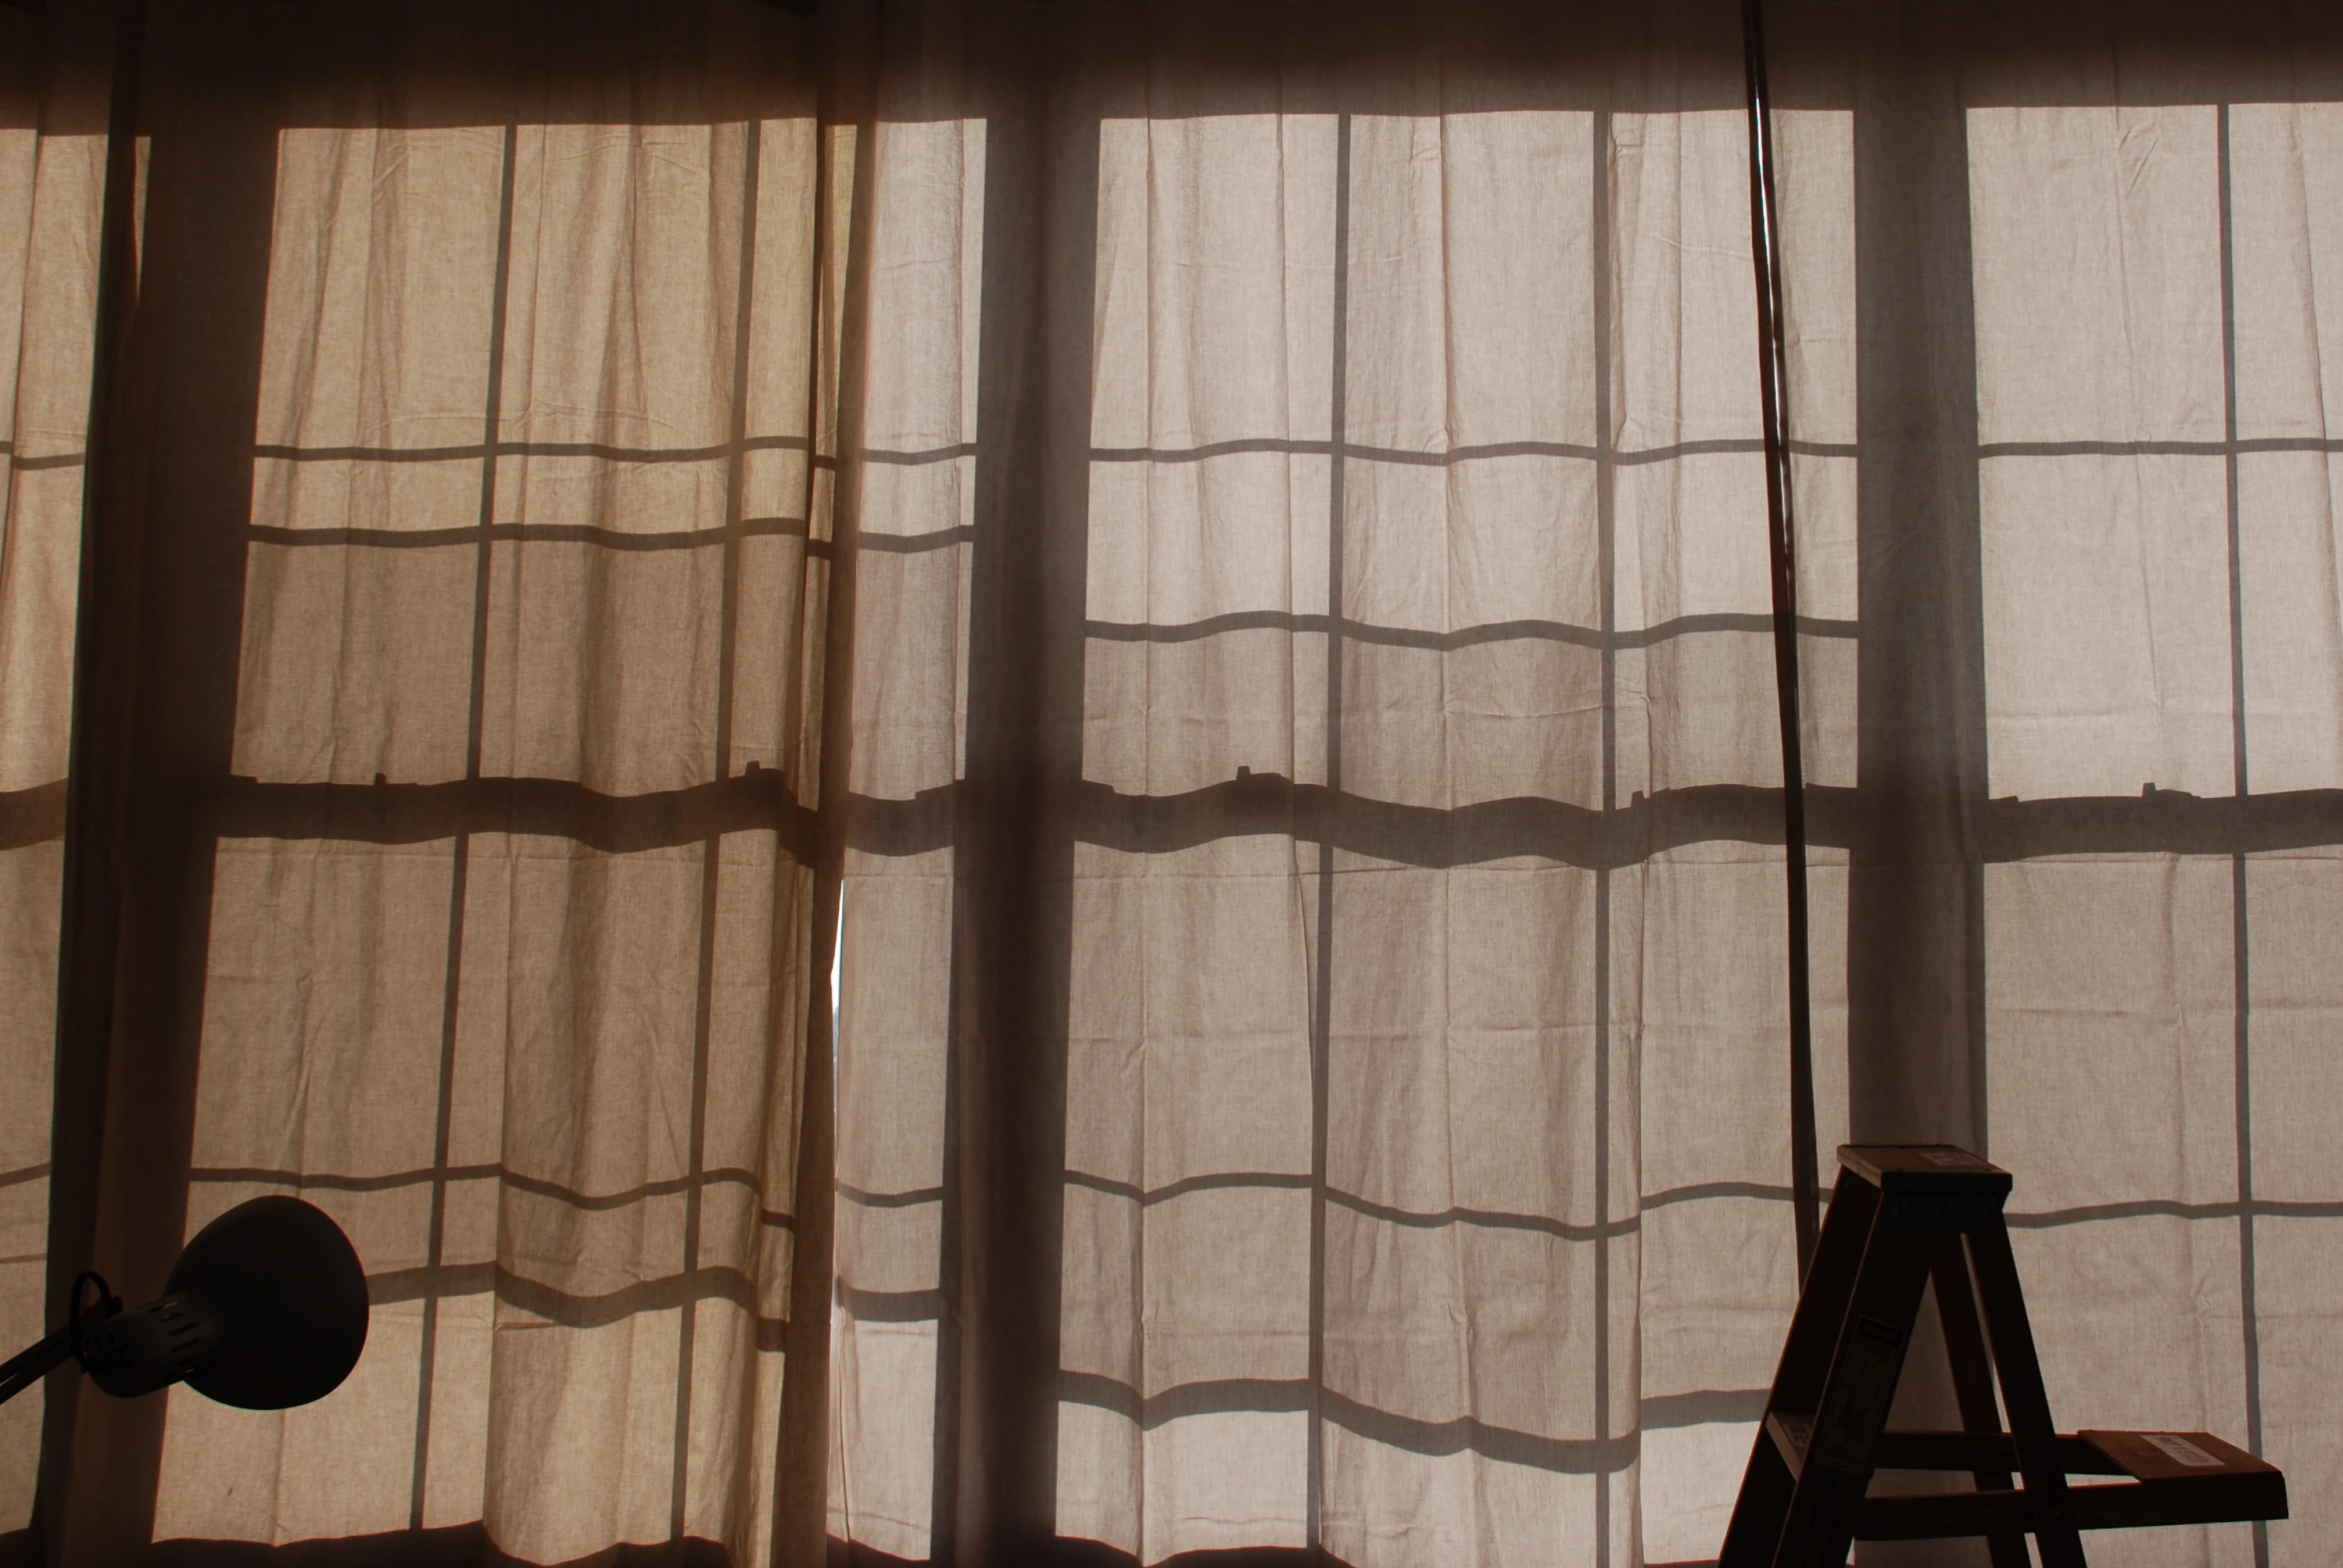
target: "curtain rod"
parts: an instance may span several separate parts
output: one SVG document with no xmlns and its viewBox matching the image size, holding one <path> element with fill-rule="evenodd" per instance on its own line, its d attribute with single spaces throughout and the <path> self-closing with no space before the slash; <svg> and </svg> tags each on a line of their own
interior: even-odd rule
<svg viewBox="0 0 2343 1568">
<path fill-rule="evenodd" d="M 1761 393 L 1767 480 L 1773 628 L 1784 782 L 1793 1191 L 1796 1241 L 1802 1283 L 1811 1265 L 1817 1244 L 1819 1199 L 1812 1051 L 1809 911 L 1795 570 L 1793 493 L 1787 439 L 1787 373 L 1770 99 L 1761 0 L 1743 0 L 1750 166 L 1753 265 L 1755 269 L 1761 363 Z"/>
</svg>

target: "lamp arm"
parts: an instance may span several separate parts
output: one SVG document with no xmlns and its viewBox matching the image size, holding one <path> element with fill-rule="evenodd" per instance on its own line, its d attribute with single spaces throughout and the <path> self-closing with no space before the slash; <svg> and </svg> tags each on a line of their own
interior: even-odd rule
<svg viewBox="0 0 2343 1568">
<path fill-rule="evenodd" d="M 68 1328 L 60 1328 L 0 1365 L 0 1402 L 4 1402 L 37 1382 L 52 1369 L 72 1358 L 74 1351 L 72 1334 Z"/>
<path fill-rule="evenodd" d="M 66 1324 L 0 1365 L 0 1403 L 4 1403 L 68 1360 L 87 1362 L 82 1341 L 84 1332 L 119 1315 L 122 1304 L 99 1273 L 86 1272 L 77 1276 L 69 1292 Z M 85 1308 L 83 1285 L 94 1284 L 96 1296 Z"/>
</svg>

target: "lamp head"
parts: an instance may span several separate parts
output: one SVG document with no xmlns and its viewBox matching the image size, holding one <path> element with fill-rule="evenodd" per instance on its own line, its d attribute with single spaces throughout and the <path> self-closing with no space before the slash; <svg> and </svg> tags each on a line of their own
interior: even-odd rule
<svg viewBox="0 0 2343 1568">
<path fill-rule="evenodd" d="M 101 1390 L 124 1398 L 143 1394 L 180 1380 L 220 1403 L 251 1409 L 281 1409 L 312 1402 L 337 1388 L 359 1360 L 368 1332 L 368 1291 L 363 1267 L 347 1236 L 323 1210 L 292 1196 L 272 1195 L 249 1200 L 212 1221 L 187 1245 L 166 1280 L 164 1296 L 145 1306 L 77 1324 L 79 1358 Z"/>
</svg>

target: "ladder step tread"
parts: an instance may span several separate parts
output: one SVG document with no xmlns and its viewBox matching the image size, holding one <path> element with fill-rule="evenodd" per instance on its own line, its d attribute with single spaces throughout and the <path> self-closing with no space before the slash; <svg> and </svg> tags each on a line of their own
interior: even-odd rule
<svg viewBox="0 0 2343 1568">
<path fill-rule="evenodd" d="M 2130 1481 L 2075 1486 L 2066 1493 L 2073 1528 L 2089 1530 L 2287 1518 L 2288 1504 L 2282 1477 L 2274 1471 L 2237 1473 L 2184 1485 Z M 2035 1503 L 2021 1490 L 1869 1496 L 1857 1503 L 1854 1535 L 1858 1540 L 1905 1540 L 1961 1537 L 2037 1529 Z"/>
<path fill-rule="evenodd" d="M 1842 1166 L 1884 1191 L 1971 1192 L 2005 1194 L 2012 1188 L 2011 1174 L 1966 1151 L 1952 1146 L 1841 1146 L 1838 1152 Z"/>
<path fill-rule="evenodd" d="M 1883 1432 L 1874 1454 L 1876 1467 L 1884 1470 L 2014 1471 L 2020 1468 L 2013 1437 L 2006 1432 L 1971 1432 L 1955 1430 L 1892 1429 Z M 2124 1475 L 2128 1473 L 2119 1462 L 2075 1433 L 2056 1435 L 2057 1461 L 2066 1474 Z"/>
<path fill-rule="evenodd" d="M 2086 1429 L 2075 1434 L 2109 1458 L 2127 1474 L 2143 1482 L 2190 1482 L 2254 1474 L 2278 1474 L 2277 1467 L 2209 1433 Z"/>
</svg>

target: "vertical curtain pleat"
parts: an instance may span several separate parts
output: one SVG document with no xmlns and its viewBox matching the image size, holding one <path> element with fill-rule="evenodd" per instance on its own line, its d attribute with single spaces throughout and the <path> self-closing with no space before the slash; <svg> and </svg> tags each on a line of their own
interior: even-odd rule
<svg viewBox="0 0 2343 1568">
<path fill-rule="evenodd" d="M 83 1397 L 68 1509 L 43 1530 L 66 1561 L 137 1557 L 144 1543 L 417 1536 L 448 1558 L 572 1562 L 630 1543 L 681 1542 L 737 1562 L 806 1557 L 803 1525 L 774 1519 L 777 1476 L 821 1462 L 818 1425 L 782 1420 L 793 1363 L 822 1360 L 826 1323 L 791 1325 L 797 1235 L 806 1120 L 809 1047 L 829 1034 L 815 957 L 821 866 L 844 226 L 815 216 L 855 155 L 818 123 L 818 33 L 794 17 L 723 7 L 664 12 L 380 7 L 250 29 L 223 14 L 160 11 L 146 58 L 156 163 L 146 201 L 137 453 L 145 511 L 122 970 L 96 1251 L 125 1295 L 151 1294 L 182 1237 L 251 1195 L 293 1191 L 331 1212 L 359 1247 L 374 1300 L 367 1356 L 330 1402 L 282 1414 L 233 1410 L 181 1390 L 129 1405 Z M 40 561 L 40 512 L 11 507 L 11 571 Z M 10 684 L 10 756 L 33 751 L 34 690 Z M 39 396 L 18 395 L 19 470 L 47 439 Z"/>
<path fill-rule="evenodd" d="M 832 1528 L 891 1556 L 1013 1560 L 1039 1528 L 1151 1561 L 1188 1551 L 1281 1545 L 1357 1562 L 1691 1559 L 1712 1551 L 1795 1285 L 1787 1184 L 1780 830 L 1737 18 L 1716 8 L 1626 26 L 1498 9 L 1445 21 L 1356 8 L 1277 30 L 1235 19 L 1067 18 L 1048 41 L 937 11 L 904 22 L 877 162 L 875 321 L 840 1064 L 840 1404 Z M 1852 640 L 1848 550 L 1818 552 L 1819 639 Z M 1810 706 L 1825 735 L 1850 725 L 1844 677 Z M 1835 257 L 1799 254 L 1800 283 L 1827 289 Z"/>
<path fill-rule="evenodd" d="M 11 13 L 0 22 L 0 1078 L 8 1087 L 0 1122 L 0 1336 L 12 1349 L 47 1332 L 51 1116 L 73 660 L 96 312 L 100 209 L 106 162 L 105 39 L 60 22 L 45 39 L 31 17 Z M 44 1391 L 35 1387 L 0 1410 L 0 1532 L 20 1531 L 31 1518 L 44 1415 Z"/>
</svg>

